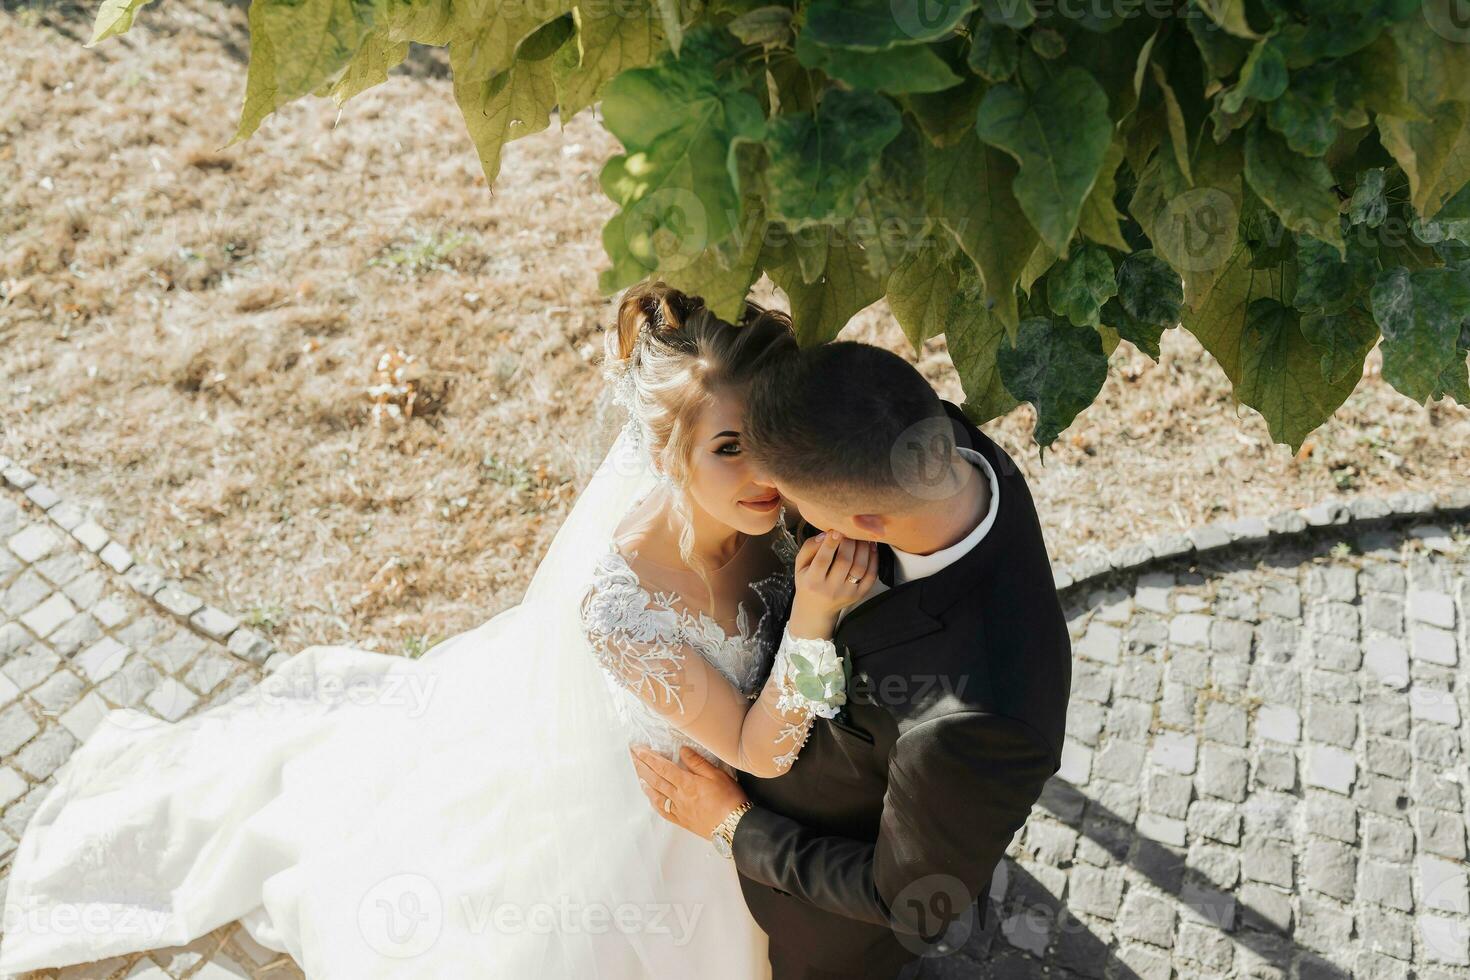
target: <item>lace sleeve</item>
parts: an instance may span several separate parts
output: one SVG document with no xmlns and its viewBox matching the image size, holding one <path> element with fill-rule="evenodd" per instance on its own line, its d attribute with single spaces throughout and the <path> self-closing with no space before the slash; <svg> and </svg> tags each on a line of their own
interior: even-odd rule
<svg viewBox="0 0 1470 980">
<path fill-rule="evenodd" d="M 625 563 L 606 563 L 582 601 L 583 625 L 594 655 L 608 676 L 679 730 L 733 767 L 767 779 L 785 772 L 795 760 L 806 739 L 814 713 L 813 704 L 800 695 L 793 672 L 785 668 L 795 644 L 802 644 L 807 655 L 828 641 L 784 640 L 777 661 L 783 669 L 773 671 L 753 703 L 700 653 L 695 642 L 699 628 L 689 615 L 674 611 L 667 597 L 648 593 Z"/>
</svg>

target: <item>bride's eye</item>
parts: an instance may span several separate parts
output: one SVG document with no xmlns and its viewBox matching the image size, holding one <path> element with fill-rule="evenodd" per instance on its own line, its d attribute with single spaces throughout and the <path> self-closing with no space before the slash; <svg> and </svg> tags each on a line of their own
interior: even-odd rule
<svg viewBox="0 0 1470 980">
<path fill-rule="evenodd" d="M 723 444 L 715 449 L 715 453 L 721 455 L 738 455 L 740 451 L 740 447 L 738 441 L 732 441 Z"/>
</svg>

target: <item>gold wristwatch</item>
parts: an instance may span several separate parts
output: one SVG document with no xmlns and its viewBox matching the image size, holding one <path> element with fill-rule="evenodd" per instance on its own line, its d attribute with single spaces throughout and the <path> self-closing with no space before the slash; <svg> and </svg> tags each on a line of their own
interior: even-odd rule
<svg viewBox="0 0 1470 980">
<path fill-rule="evenodd" d="M 716 828 L 711 832 L 711 840 L 717 852 L 723 857 L 729 859 L 733 859 L 732 845 L 734 833 L 740 817 L 753 806 L 752 801 L 748 800 L 732 810 Z"/>
</svg>

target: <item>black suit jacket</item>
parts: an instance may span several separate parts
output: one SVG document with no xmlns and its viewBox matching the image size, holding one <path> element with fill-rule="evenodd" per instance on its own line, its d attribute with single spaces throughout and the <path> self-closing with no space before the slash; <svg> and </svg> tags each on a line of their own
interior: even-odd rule
<svg viewBox="0 0 1470 980">
<path fill-rule="evenodd" d="M 1071 645 L 1037 516 L 1024 477 L 1007 454 L 965 418 L 959 407 L 945 401 L 959 444 L 982 452 L 997 474 L 1000 501 L 994 525 L 969 553 L 933 575 L 906 582 L 862 603 L 844 617 L 833 638 L 852 670 L 848 704 L 837 720 L 816 719 L 799 757 L 786 773 L 768 780 L 740 772 L 740 783 L 756 805 L 739 820 L 732 845 L 743 893 L 754 917 L 770 937 L 777 980 L 807 976 L 891 977 L 988 890 L 993 871 L 1048 779 L 1059 768 L 1071 676 Z"/>
</svg>

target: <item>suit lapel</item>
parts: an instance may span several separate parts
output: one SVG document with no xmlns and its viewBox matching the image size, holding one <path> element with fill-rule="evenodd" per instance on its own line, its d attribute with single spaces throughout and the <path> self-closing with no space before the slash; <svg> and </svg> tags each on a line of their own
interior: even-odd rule
<svg viewBox="0 0 1470 980">
<path fill-rule="evenodd" d="M 921 579 L 888 590 L 864 602 L 844 617 L 834 635 L 834 641 L 850 650 L 855 659 L 882 648 L 917 638 L 940 629 L 943 623 L 922 609 L 922 590 L 925 580 Z"/>
</svg>

